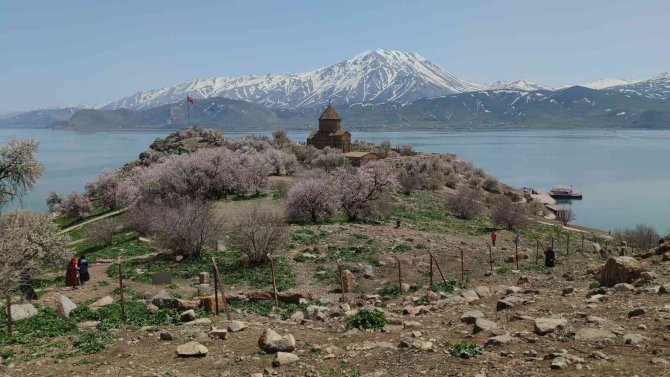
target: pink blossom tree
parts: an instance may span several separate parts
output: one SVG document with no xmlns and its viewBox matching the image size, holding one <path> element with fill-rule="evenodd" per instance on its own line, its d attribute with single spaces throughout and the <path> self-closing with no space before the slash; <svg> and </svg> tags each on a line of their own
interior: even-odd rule
<svg viewBox="0 0 670 377">
<path fill-rule="evenodd" d="M 91 213 L 92 209 L 91 203 L 88 197 L 82 194 L 73 191 L 65 198 L 61 204 L 61 212 L 67 216 L 75 219 L 80 220 L 87 216 Z"/>
<path fill-rule="evenodd" d="M 390 190 L 397 186 L 397 183 L 395 175 L 388 165 L 382 161 L 374 161 L 356 169 L 340 169 L 336 174 L 341 201 L 342 206 L 349 220 L 354 221 L 358 219 L 373 219 L 383 217 L 382 207 L 378 206 L 379 202 L 383 201 Z"/>
<path fill-rule="evenodd" d="M 99 206 L 110 210 L 117 207 L 117 191 L 119 183 L 118 174 L 111 170 L 105 169 L 93 180 L 87 183 L 85 187 L 87 196 L 91 199 L 96 199 Z"/>
<path fill-rule="evenodd" d="M 299 179 L 289 190 L 285 205 L 286 213 L 290 218 L 304 220 L 308 220 L 314 223 L 324 219 L 330 219 L 335 215 L 339 200 L 339 196 L 331 179 L 325 176 L 310 176 Z"/>
</svg>

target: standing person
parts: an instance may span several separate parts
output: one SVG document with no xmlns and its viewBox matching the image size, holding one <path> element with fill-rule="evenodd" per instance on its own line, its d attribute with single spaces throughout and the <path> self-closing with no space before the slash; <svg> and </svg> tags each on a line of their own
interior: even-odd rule
<svg viewBox="0 0 670 377">
<path fill-rule="evenodd" d="M 494 230 L 491 235 L 492 246 L 495 247 L 496 245 L 497 234 L 496 234 L 495 230 Z"/>
<path fill-rule="evenodd" d="M 549 246 L 545 251 L 545 267 L 549 268 L 553 268 L 555 265 L 555 254 L 551 246 Z"/>
<path fill-rule="evenodd" d="M 77 288 L 78 281 L 77 264 L 77 259 L 76 257 L 72 257 L 70 262 L 67 268 L 66 273 L 65 280 L 66 286 L 71 286 L 73 290 Z"/>
<path fill-rule="evenodd" d="M 79 281 L 81 285 L 84 285 L 89 279 L 90 281 L 90 276 L 88 270 L 89 264 L 87 260 L 85 255 L 81 255 L 77 264 L 78 265 L 79 273 Z"/>
</svg>

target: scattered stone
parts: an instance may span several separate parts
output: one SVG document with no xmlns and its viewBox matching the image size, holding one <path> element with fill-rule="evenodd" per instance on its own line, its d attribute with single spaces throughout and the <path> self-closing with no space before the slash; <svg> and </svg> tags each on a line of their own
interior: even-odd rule
<svg viewBox="0 0 670 377">
<path fill-rule="evenodd" d="M 190 309 L 190 310 L 185 311 L 180 314 L 180 320 L 183 322 L 188 322 L 196 320 L 196 314 L 194 310 Z"/>
<path fill-rule="evenodd" d="M 638 307 L 628 312 L 628 318 L 640 316 L 646 313 L 647 311 L 647 309 L 643 307 Z"/>
<path fill-rule="evenodd" d="M 242 331 L 246 328 L 246 324 L 240 321 L 233 320 L 235 321 L 231 321 L 228 325 L 228 331 L 233 332 L 237 332 Z"/>
<path fill-rule="evenodd" d="M 652 364 L 656 364 L 663 365 L 665 366 L 670 365 L 670 362 L 667 360 L 660 358 L 652 358 L 650 362 Z"/>
<path fill-rule="evenodd" d="M 274 357 L 272 362 L 272 366 L 275 367 L 279 367 L 291 364 L 296 362 L 300 359 L 299 358 L 298 356 L 292 353 L 284 352 L 277 352 Z"/>
<path fill-rule="evenodd" d="M 592 358 L 598 360 L 603 360 L 608 361 L 612 359 L 604 353 L 600 351 L 595 351 L 590 354 L 591 359 Z"/>
<path fill-rule="evenodd" d="M 324 321 L 330 317 L 330 309 L 327 307 L 318 306 L 314 305 L 311 305 L 306 308 L 305 318 L 311 320 L 317 320 Z"/>
<path fill-rule="evenodd" d="M 415 316 L 421 315 L 429 313 L 429 311 L 428 307 L 421 305 L 417 306 L 408 306 L 404 308 L 403 309 L 403 313 L 404 315 Z"/>
<path fill-rule="evenodd" d="M 622 283 L 631 283 L 640 277 L 643 271 L 640 262 L 632 257 L 624 256 L 622 257 L 617 257 L 609 258 L 603 267 L 598 271 L 598 280 L 602 286 L 612 287 L 617 284 Z"/>
<path fill-rule="evenodd" d="M 500 335 L 488 338 L 485 344 L 486 347 L 491 347 L 506 344 L 512 342 L 514 338 L 508 334 L 503 334 L 505 335 Z"/>
<path fill-rule="evenodd" d="M 610 340 L 616 338 L 616 335 L 612 332 L 607 330 L 592 328 L 585 327 L 577 331 L 575 335 L 575 340 L 584 341 L 605 341 Z"/>
<path fill-rule="evenodd" d="M 430 341 L 425 341 L 418 339 L 403 339 L 400 343 L 400 347 L 403 348 L 410 348 L 420 350 L 433 350 L 434 344 Z"/>
<path fill-rule="evenodd" d="M 209 273 L 207 272 L 200 272 L 198 277 L 199 279 L 199 284 L 209 284 Z"/>
<path fill-rule="evenodd" d="M 169 332 L 165 330 L 164 330 L 160 332 L 159 335 L 160 340 L 167 341 L 171 341 L 174 339 L 173 335 Z"/>
<path fill-rule="evenodd" d="M 506 287 L 505 293 L 506 295 L 517 294 L 522 292 L 523 290 L 522 288 L 515 286 L 511 286 L 507 288 Z"/>
<path fill-rule="evenodd" d="M 460 290 L 459 295 L 462 297 L 469 303 L 470 302 L 476 301 L 480 298 L 476 291 L 472 289 L 471 289 Z"/>
<path fill-rule="evenodd" d="M 198 297 L 203 297 L 208 296 L 213 294 L 213 290 L 211 285 L 207 283 L 202 283 L 204 284 L 199 284 L 197 288 L 197 293 Z"/>
<path fill-rule="evenodd" d="M 631 292 L 635 290 L 635 288 L 633 285 L 626 283 L 621 283 L 614 285 L 614 287 L 613 287 L 616 292 Z"/>
<path fill-rule="evenodd" d="M 267 353 L 286 352 L 290 352 L 295 350 L 295 339 L 291 334 L 287 334 L 282 336 L 270 328 L 266 328 L 259 338 L 258 341 L 258 345 L 261 349 Z"/>
<path fill-rule="evenodd" d="M 305 316 L 304 317 L 304 313 L 301 311 L 296 311 L 296 312 L 292 314 L 290 318 L 294 321 L 299 323 L 303 321 Z"/>
<path fill-rule="evenodd" d="M 643 335 L 635 333 L 628 333 L 623 336 L 624 344 L 631 345 L 638 345 L 643 343 L 647 340 L 646 339 Z"/>
<path fill-rule="evenodd" d="M 365 265 L 364 266 L 364 278 L 369 279 L 375 278 L 373 266 L 371 264 L 367 264 Z"/>
<path fill-rule="evenodd" d="M 89 305 L 89 308 L 93 310 L 97 310 L 98 308 L 112 304 L 114 300 L 111 296 L 106 296 L 102 298 Z"/>
<path fill-rule="evenodd" d="M 478 286 L 474 288 L 474 289 L 478 296 L 482 298 L 489 297 L 491 296 L 491 292 L 489 288 L 485 286 Z"/>
<path fill-rule="evenodd" d="M 506 297 L 503 299 L 497 301 L 496 306 L 496 310 L 500 311 L 501 310 L 510 309 L 520 305 L 526 304 L 528 302 L 525 298 L 518 296 L 511 295 L 511 296 Z"/>
<path fill-rule="evenodd" d="M 57 309 L 59 316 L 63 317 L 64 318 L 69 318 L 69 316 L 72 311 L 73 310 L 77 308 L 77 305 L 65 295 L 60 295 L 57 304 Z"/>
<path fill-rule="evenodd" d="M 353 291 L 355 287 L 355 278 L 354 274 L 350 271 L 349 270 L 345 270 L 342 275 L 342 286 L 343 284 L 344 293 L 353 292 Z"/>
<path fill-rule="evenodd" d="M 176 352 L 178 357 L 205 357 L 208 353 L 208 349 L 203 345 L 197 342 L 190 342 L 185 344 L 178 346 Z"/>
<path fill-rule="evenodd" d="M 439 301 L 441 297 L 437 292 L 429 291 L 428 291 L 425 296 L 428 301 L 430 302 L 434 302 Z"/>
<path fill-rule="evenodd" d="M 484 318 L 477 318 L 473 329 L 473 334 L 475 334 L 484 331 L 494 331 L 498 329 L 498 326 L 496 322 L 488 320 Z"/>
<path fill-rule="evenodd" d="M 534 325 L 534 332 L 538 335 L 544 335 L 555 332 L 557 328 L 558 329 L 563 329 L 567 324 L 567 320 L 560 318 L 536 318 Z"/>
<path fill-rule="evenodd" d="M 658 290 L 658 294 L 670 294 L 670 284 L 664 284 L 666 285 L 661 285 Z"/>
<path fill-rule="evenodd" d="M 571 294 L 575 292 L 575 288 L 573 287 L 567 287 L 562 290 L 562 294 L 565 296 Z"/>
<path fill-rule="evenodd" d="M 211 338 L 215 338 L 225 340 L 227 336 L 227 332 L 228 333 L 226 329 L 221 329 L 213 328 L 209 331 L 208 336 Z"/>
<path fill-rule="evenodd" d="M 464 313 L 463 314 L 460 318 L 461 322 L 463 322 L 469 324 L 474 324 L 477 319 L 480 318 L 484 318 L 484 314 L 481 311 L 477 310 L 471 310 L 473 311 L 468 311 Z"/>
<path fill-rule="evenodd" d="M 77 323 L 77 327 L 81 330 L 95 330 L 100 323 L 99 321 L 85 321 L 83 322 Z"/>
<path fill-rule="evenodd" d="M 595 294 L 588 299 L 587 298 L 586 303 L 599 303 L 606 300 L 607 299 L 605 295 L 601 294 Z"/>
<path fill-rule="evenodd" d="M 435 302 L 435 304 L 438 308 L 442 308 L 446 306 L 449 306 L 463 304 L 467 303 L 466 299 L 460 296 L 450 296 L 446 298 Z"/>
<path fill-rule="evenodd" d="M 211 320 L 208 318 L 199 318 L 201 319 L 196 319 L 192 321 L 185 322 L 181 325 L 186 326 L 207 325 L 211 325 Z"/>
</svg>

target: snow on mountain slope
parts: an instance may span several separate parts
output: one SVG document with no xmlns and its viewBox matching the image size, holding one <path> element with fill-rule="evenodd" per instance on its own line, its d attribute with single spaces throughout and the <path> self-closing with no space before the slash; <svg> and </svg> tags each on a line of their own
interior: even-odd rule
<svg viewBox="0 0 670 377">
<path fill-rule="evenodd" d="M 643 80 L 625 79 L 598 79 L 600 80 L 595 80 L 582 85 L 580 85 L 588 88 L 598 90 L 623 85 L 634 84 Z"/>
<path fill-rule="evenodd" d="M 669 100 L 670 98 L 670 72 L 666 72 L 657 75 L 645 80 L 638 80 L 633 83 L 611 87 L 607 90 L 614 91 L 626 94 L 631 94 L 640 95 L 649 98 Z"/>
<path fill-rule="evenodd" d="M 497 81 L 487 86 L 487 89 L 492 90 L 509 90 L 530 91 L 547 90 L 551 90 L 551 88 L 547 87 L 531 82 L 524 80 L 516 80 L 514 81 Z"/>
<path fill-rule="evenodd" d="M 381 49 L 360 53 L 349 59 L 334 65 L 308 72 L 288 75 L 279 74 L 257 75 L 190 80 L 172 87 L 138 92 L 130 96 L 103 106 L 102 109 L 116 109 L 120 108 L 145 109 L 184 100 L 187 94 L 196 99 L 212 97 L 222 97 L 248 101 L 274 108 L 294 108 L 321 105 L 331 100 L 335 103 L 355 103 L 377 101 L 398 101 L 405 102 L 423 98 L 455 93 L 483 90 L 488 87 L 460 79 L 443 68 L 414 53 Z"/>
</svg>

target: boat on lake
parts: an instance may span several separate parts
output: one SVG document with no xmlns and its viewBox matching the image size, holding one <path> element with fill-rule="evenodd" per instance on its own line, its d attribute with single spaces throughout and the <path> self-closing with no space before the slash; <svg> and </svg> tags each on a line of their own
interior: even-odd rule
<svg viewBox="0 0 670 377">
<path fill-rule="evenodd" d="M 555 199 L 582 199 L 582 196 L 581 192 L 574 190 L 572 186 L 556 186 L 549 191 L 549 196 Z"/>
</svg>

